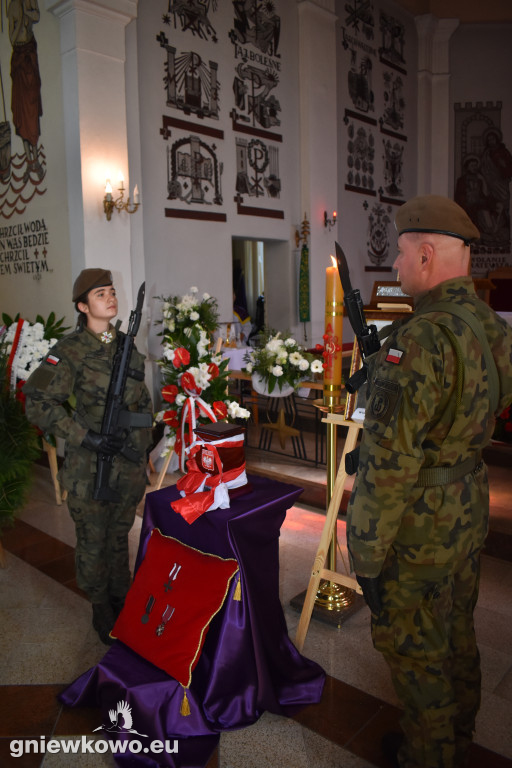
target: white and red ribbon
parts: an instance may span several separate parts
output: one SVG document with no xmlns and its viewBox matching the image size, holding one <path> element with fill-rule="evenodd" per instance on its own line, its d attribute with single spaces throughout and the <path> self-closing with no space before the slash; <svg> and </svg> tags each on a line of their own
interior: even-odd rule
<svg viewBox="0 0 512 768">
<path fill-rule="evenodd" d="M 18 321 L 7 365 L 7 376 L 10 381 L 10 386 L 13 391 L 16 391 L 17 379 L 17 374 L 16 361 L 21 349 L 21 343 L 25 328 L 25 322 L 21 317 Z"/>
<path fill-rule="evenodd" d="M 230 507 L 229 490 L 240 487 L 248 483 L 245 468 L 245 461 L 239 466 L 224 472 L 222 462 L 218 450 L 223 447 L 242 448 L 245 440 L 238 435 L 227 438 L 210 442 L 197 439 L 188 448 L 183 450 L 183 454 L 190 453 L 187 463 L 187 473 L 177 481 L 177 487 L 183 498 L 171 503 L 172 508 L 178 513 L 190 524 L 207 511 L 219 508 L 225 509 Z M 204 471 L 197 461 L 197 455 L 203 446 L 212 451 L 217 472 L 213 475 Z"/>
</svg>

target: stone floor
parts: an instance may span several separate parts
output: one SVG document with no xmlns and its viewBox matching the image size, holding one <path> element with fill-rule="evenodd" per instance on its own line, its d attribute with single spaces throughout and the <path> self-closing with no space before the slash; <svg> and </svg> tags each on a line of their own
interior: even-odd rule
<svg viewBox="0 0 512 768">
<path fill-rule="evenodd" d="M 98 710 L 64 709 L 55 698 L 58 692 L 80 674 L 99 661 L 106 650 L 90 625 L 90 607 L 74 581 L 74 528 L 65 505 L 56 505 L 48 469 L 35 464 L 33 490 L 15 528 L 4 532 L 2 539 L 6 556 L 6 567 L 0 570 L 0 646 L 0 765 L 27 768 L 92 768 L 114 765 L 112 757 L 97 755 L 30 754 L 14 758 L 11 745 L 13 739 L 91 735 L 100 722 Z M 340 629 L 313 619 L 306 638 L 304 654 L 322 664 L 328 675 L 322 702 L 291 719 L 266 714 L 252 727 L 224 734 L 207 768 L 336 768 L 387 768 L 379 748 L 381 733 L 397 724 L 398 704 L 384 663 L 370 642 L 368 609 L 364 606 L 344 621 Z M 491 465 L 491 547 L 482 559 L 482 586 L 476 613 L 477 635 L 482 657 L 483 697 L 471 760 L 471 768 L 512 767 L 512 483 L 508 453 L 503 467 L 499 459 Z M 306 588 L 323 523 L 321 496 L 325 491 L 325 468 L 303 463 L 293 458 L 247 449 L 248 472 L 265 474 L 310 487 L 312 504 L 299 502 L 289 510 L 280 535 L 280 596 L 291 638 L 295 637 L 299 616 L 290 606 L 290 600 Z M 137 550 L 141 521 L 139 514 L 130 536 L 132 563 Z M 344 551 L 344 525 L 342 517 L 338 523 L 339 550 Z M 168 474 L 165 485 L 175 480 Z"/>
</svg>

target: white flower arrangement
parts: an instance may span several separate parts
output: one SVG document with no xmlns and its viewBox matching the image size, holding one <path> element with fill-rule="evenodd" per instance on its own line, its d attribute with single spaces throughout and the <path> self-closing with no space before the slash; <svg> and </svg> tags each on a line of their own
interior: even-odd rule
<svg viewBox="0 0 512 768">
<path fill-rule="evenodd" d="M 311 353 L 304 350 L 293 337 L 282 339 L 280 332 L 267 331 L 263 344 L 247 353 L 244 369 L 247 373 L 258 374 L 265 383 L 271 395 L 276 385 L 282 390 L 290 386 L 295 388 L 305 379 L 308 372 L 314 374 L 323 372 L 323 362 Z"/>
</svg>

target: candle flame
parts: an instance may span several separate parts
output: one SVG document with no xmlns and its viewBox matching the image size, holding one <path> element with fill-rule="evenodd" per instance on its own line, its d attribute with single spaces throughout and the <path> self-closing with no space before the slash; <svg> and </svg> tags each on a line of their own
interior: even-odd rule
<svg viewBox="0 0 512 768">
<path fill-rule="evenodd" d="M 332 260 L 332 265 L 333 267 L 337 267 L 337 262 L 335 258 L 332 254 L 330 254 L 331 262 Z"/>
</svg>

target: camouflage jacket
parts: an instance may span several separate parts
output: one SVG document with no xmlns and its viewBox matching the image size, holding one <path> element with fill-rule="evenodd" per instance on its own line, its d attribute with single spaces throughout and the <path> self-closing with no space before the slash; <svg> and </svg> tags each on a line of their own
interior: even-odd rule
<svg viewBox="0 0 512 768">
<path fill-rule="evenodd" d="M 347 516 L 347 538 L 353 569 L 361 576 L 375 577 L 379 574 L 387 558 L 391 556 L 421 577 L 421 572 L 433 567 L 442 568 L 480 549 L 486 536 L 488 519 L 488 491 L 486 471 L 483 465 L 456 481 L 431 487 L 416 486 L 420 469 L 427 467 L 453 466 L 473 457 L 477 463 L 493 432 L 495 419 L 489 413 L 489 395 L 482 349 L 474 333 L 464 321 L 448 313 L 428 312 L 429 307 L 440 301 L 454 302 L 469 308 L 482 322 L 498 371 L 500 388 L 497 415 L 512 401 L 512 328 L 475 295 L 472 279 L 468 277 L 445 281 L 417 299 L 416 308 L 428 314 L 415 314 L 391 332 L 372 362 L 359 465 Z M 454 341 L 462 354 L 463 368 L 462 396 L 457 398 L 457 357 Z"/>
<path fill-rule="evenodd" d="M 96 454 L 80 446 L 88 429 L 100 432 L 116 347 L 115 337 L 110 344 L 103 343 L 95 333 L 86 329 L 73 332 L 57 342 L 40 365 L 29 378 L 23 388 L 26 399 L 26 411 L 28 419 L 43 430 L 66 440 L 64 464 L 59 476 L 65 488 L 85 494 L 92 490 L 93 476 L 96 471 Z M 125 405 L 128 410 L 144 413 L 152 413 L 151 397 L 144 383 L 128 376 L 125 393 Z M 151 430 L 146 428 L 135 428 L 130 430 L 127 442 L 139 454 L 145 465 L 145 451 L 151 440 Z M 117 475 L 125 464 L 125 473 L 128 478 L 135 468 L 133 463 L 117 455 L 114 465 Z M 131 368 L 144 372 L 144 357 L 134 347 L 130 363 Z"/>
</svg>

